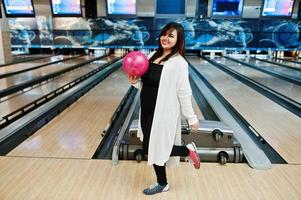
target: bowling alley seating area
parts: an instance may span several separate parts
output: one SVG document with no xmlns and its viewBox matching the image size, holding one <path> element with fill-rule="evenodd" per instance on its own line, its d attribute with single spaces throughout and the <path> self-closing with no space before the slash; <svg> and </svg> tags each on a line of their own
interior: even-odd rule
<svg viewBox="0 0 301 200">
<path fill-rule="evenodd" d="M 26 0 L 0 0 L 0 199 L 153 199 L 228 199 L 301 200 L 301 195 L 301 31 L 301 0 L 98 0 Z M 175 168 L 167 168 L 169 191 L 148 197 L 142 191 L 157 180 L 152 167 L 147 165 L 148 156 L 143 152 L 142 142 L 137 134 L 140 109 L 140 90 L 130 84 L 128 74 L 140 77 L 148 70 L 147 56 L 159 48 L 161 31 L 168 22 L 175 22 L 183 25 L 185 36 L 185 59 L 188 63 L 189 80 L 192 91 L 192 107 L 199 120 L 199 128 L 193 131 L 185 118 L 181 118 L 181 141 L 184 146 L 194 141 L 201 163 L 200 170 L 195 170 L 185 157 L 180 158 L 180 165 Z"/>
</svg>

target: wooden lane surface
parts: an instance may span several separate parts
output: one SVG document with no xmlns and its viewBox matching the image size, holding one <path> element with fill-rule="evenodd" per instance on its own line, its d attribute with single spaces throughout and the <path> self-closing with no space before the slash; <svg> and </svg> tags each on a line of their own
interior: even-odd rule
<svg viewBox="0 0 301 200">
<path fill-rule="evenodd" d="M 301 64 L 299 63 L 289 62 L 292 61 L 298 61 L 294 59 L 284 58 L 286 59 L 288 60 L 285 60 L 273 58 L 268 60 L 274 62 L 281 64 L 287 65 L 294 68 L 301 69 Z"/>
<path fill-rule="evenodd" d="M 244 61 L 246 61 L 251 64 L 257 65 L 259 67 L 266 69 L 271 70 L 277 73 L 281 73 L 291 77 L 293 77 L 297 79 L 301 80 L 301 72 L 291 69 L 283 67 L 269 63 L 258 60 L 251 59 L 247 60 L 243 59 L 239 59 L 239 60 Z"/>
<path fill-rule="evenodd" d="M 58 76 L 58 77 L 44 84 L 39 86 L 20 94 L 16 95 L 9 99 L 2 102 L 0 102 L 0 108 L 1 112 L 0 119 L 1 120 L 3 116 L 7 115 L 20 108 L 51 92 L 68 83 L 97 68 L 101 65 L 103 65 L 99 63 L 101 62 L 104 64 L 112 60 L 117 57 L 115 56 L 109 56 L 92 63 L 83 66 L 67 73 L 62 76 Z"/>
<path fill-rule="evenodd" d="M 119 69 L 112 74 L 87 93 L 71 106 L 26 140 L 8 154 L 12 156 L 54 157 L 77 158 L 91 158 L 95 152 L 102 139 L 101 134 L 110 120 L 113 114 L 130 86 L 129 81 L 121 69 Z"/>
<path fill-rule="evenodd" d="M 262 72 L 257 70 L 237 63 L 231 60 L 226 59 L 221 57 L 217 57 L 213 59 L 225 65 L 235 71 L 241 74 L 246 76 L 251 79 L 278 92 L 279 93 L 292 99 L 300 103 L 301 103 L 301 86 L 292 83 L 276 77 Z"/>
<path fill-rule="evenodd" d="M 88 56 L 81 56 L 81 57 L 70 60 L 65 61 L 58 63 L 49 65 L 42 68 L 40 68 L 11 76 L 4 78 L 0 79 L 0 90 L 2 90 L 12 86 L 26 82 L 31 80 L 32 79 L 40 77 L 59 71 L 70 67 L 82 62 L 95 58 L 96 57 Z"/>
<path fill-rule="evenodd" d="M 9 63 L 3 64 L 0 65 L 0 68 L 4 67 L 11 66 L 21 63 L 31 62 L 37 60 L 47 58 L 55 55 L 46 54 L 42 54 L 34 55 L 28 54 L 30 55 L 13 55 L 13 61 Z"/>
<path fill-rule="evenodd" d="M 202 61 L 200 58 L 189 58 L 189 60 L 217 90 L 243 117 L 288 163 L 301 164 L 301 158 L 300 154 L 301 150 L 301 118 L 288 111 L 284 108 L 252 89 L 213 66 L 207 62 Z"/>
<path fill-rule="evenodd" d="M 71 56 L 57 55 L 59 56 L 55 56 L 42 59 L 36 60 L 29 62 L 24 62 L 7 66 L 1 67 L 0 68 L 0 75 L 3 74 L 15 72 L 23 70 L 28 69 L 41 65 L 65 59 L 70 57 Z"/>
<path fill-rule="evenodd" d="M 181 163 L 179 167 L 173 168 L 167 168 L 167 173 L 170 189 L 168 192 L 163 193 L 152 196 L 146 196 L 142 194 L 142 190 L 157 181 L 156 180 L 152 167 L 146 165 L 146 162 L 138 163 L 134 161 L 120 161 L 117 166 L 112 166 L 111 161 L 105 160 L 51 159 L 41 158 L 0 157 L 0 199 L 6 200 L 29 199 L 33 200 L 38 199 L 50 200 L 71 199 L 93 199 L 130 200 L 156 199 L 195 200 L 205 199 L 212 200 L 252 200 L 256 199 L 265 200 L 300 200 L 301 196 L 301 165 L 273 165 L 272 170 L 256 170 L 249 167 L 245 164 L 228 164 L 224 166 L 213 163 L 202 163 L 200 170 L 195 170 L 190 163 Z"/>
</svg>

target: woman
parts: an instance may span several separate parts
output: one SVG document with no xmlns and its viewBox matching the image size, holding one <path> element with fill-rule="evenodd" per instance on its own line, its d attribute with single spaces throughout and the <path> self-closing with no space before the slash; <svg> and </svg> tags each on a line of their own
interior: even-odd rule
<svg viewBox="0 0 301 200">
<path fill-rule="evenodd" d="M 165 165 L 170 166 L 179 163 L 179 156 L 186 156 L 193 162 L 196 169 L 199 169 L 200 164 L 200 160 L 193 142 L 185 146 L 181 146 L 181 111 L 187 120 L 192 130 L 197 130 L 199 125 L 198 120 L 193 110 L 191 100 L 192 93 L 189 81 L 188 68 L 188 64 L 184 58 L 185 42 L 184 29 L 179 23 L 169 23 L 163 29 L 160 34 L 159 45 L 159 49 L 149 55 L 149 68 L 139 81 L 139 77 L 129 76 L 130 83 L 138 88 L 141 88 L 140 98 L 141 102 L 140 121 L 138 130 L 138 134 L 143 140 L 143 152 L 148 155 L 148 164 L 153 165 L 157 178 L 157 183 L 142 192 L 147 195 L 157 194 L 156 193 L 168 191 L 169 187 L 167 182 Z"/>
</svg>

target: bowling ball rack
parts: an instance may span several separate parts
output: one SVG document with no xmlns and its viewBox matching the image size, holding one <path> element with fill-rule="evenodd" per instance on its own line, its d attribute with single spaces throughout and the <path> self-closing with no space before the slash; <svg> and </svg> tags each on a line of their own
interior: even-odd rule
<svg viewBox="0 0 301 200">
<path fill-rule="evenodd" d="M 236 163 L 245 162 L 242 149 L 238 142 L 234 138 L 233 132 L 228 126 L 223 123 L 219 121 L 201 120 L 200 123 L 199 128 L 196 132 L 192 133 L 187 124 L 182 120 L 182 141 L 183 145 L 193 142 L 196 144 L 198 154 L 200 155 L 201 161 L 206 162 L 217 162 L 221 164 L 225 164 L 229 162 Z M 131 124 L 126 140 L 120 145 L 119 154 L 119 159 L 124 160 L 135 160 L 139 162 L 142 160 L 146 160 L 147 156 L 143 154 L 142 147 L 142 143 L 137 136 L 138 124 L 138 120 L 134 120 Z"/>
</svg>

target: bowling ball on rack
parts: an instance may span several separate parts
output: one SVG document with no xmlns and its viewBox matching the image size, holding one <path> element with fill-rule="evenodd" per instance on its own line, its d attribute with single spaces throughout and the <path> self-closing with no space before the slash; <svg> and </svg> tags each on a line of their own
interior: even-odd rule
<svg viewBox="0 0 301 200">
<path fill-rule="evenodd" d="M 148 67 L 148 60 L 147 58 L 142 52 L 138 51 L 132 51 L 126 55 L 123 61 L 123 69 L 128 75 L 133 76 L 141 77 L 147 71 Z"/>
</svg>

